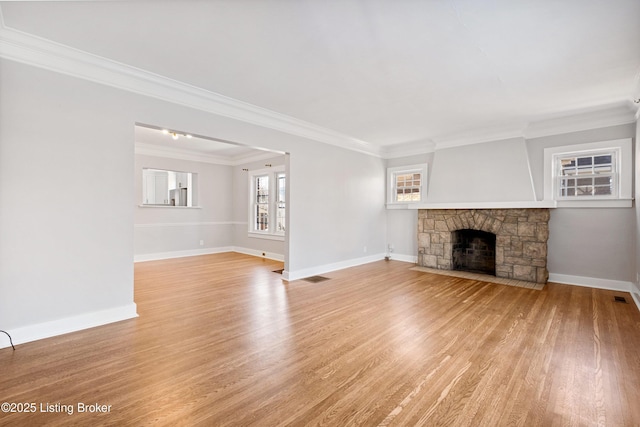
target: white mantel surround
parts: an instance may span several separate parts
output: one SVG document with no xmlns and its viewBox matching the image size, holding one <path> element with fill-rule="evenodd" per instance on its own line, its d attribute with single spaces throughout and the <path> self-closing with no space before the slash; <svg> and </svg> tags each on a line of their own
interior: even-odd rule
<svg viewBox="0 0 640 427">
<path fill-rule="evenodd" d="M 418 210 L 425 209 L 523 209 L 546 208 L 556 208 L 557 204 L 555 200 L 549 201 L 527 201 L 505 202 L 470 202 L 448 203 L 424 203 L 403 205 L 404 208 L 409 209 L 414 209 Z"/>
</svg>

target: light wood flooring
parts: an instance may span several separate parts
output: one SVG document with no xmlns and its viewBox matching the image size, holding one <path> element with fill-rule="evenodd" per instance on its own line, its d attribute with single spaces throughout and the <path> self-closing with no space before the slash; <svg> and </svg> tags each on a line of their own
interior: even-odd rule
<svg viewBox="0 0 640 427">
<path fill-rule="evenodd" d="M 640 426 L 640 313 L 628 294 L 549 283 L 540 291 L 409 270 L 413 265 L 395 261 L 382 261 L 324 275 L 330 279 L 316 284 L 305 281 L 283 282 L 275 271 L 282 263 L 229 253 L 135 264 L 135 300 L 138 305 L 139 318 L 52 338 L 0 350 L 0 402 L 72 405 L 74 413 L 0 413 L 0 425 L 25 426 L 47 425 L 296 426 L 385 426 Z M 108 413 L 77 413 L 76 403 L 112 405 Z M 614 302 L 614 295 L 625 296 L 630 304 Z"/>
</svg>

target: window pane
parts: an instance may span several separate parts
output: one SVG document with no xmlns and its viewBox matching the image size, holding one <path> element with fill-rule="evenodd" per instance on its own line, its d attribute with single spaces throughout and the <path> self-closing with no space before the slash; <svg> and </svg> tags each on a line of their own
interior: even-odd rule
<svg viewBox="0 0 640 427">
<path fill-rule="evenodd" d="M 268 205 L 258 204 L 256 207 L 256 217 L 255 230 L 262 231 L 268 230 Z"/>
<path fill-rule="evenodd" d="M 604 155 L 600 156 L 595 156 L 594 159 L 594 164 L 598 165 L 605 164 L 611 164 L 612 162 L 612 156 L 610 155 Z"/>
<path fill-rule="evenodd" d="M 285 174 L 278 174 L 277 178 L 278 180 L 278 202 L 280 203 L 284 203 L 286 199 L 286 181 Z"/>
<path fill-rule="evenodd" d="M 593 159 L 592 157 L 580 157 L 582 158 L 578 158 L 577 161 L 578 166 L 592 165 Z"/>
<path fill-rule="evenodd" d="M 577 185 L 579 186 L 592 185 L 593 183 L 592 178 L 580 178 L 578 179 L 577 180 Z"/>
<path fill-rule="evenodd" d="M 283 204 L 279 204 L 277 208 L 277 218 L 276 231 L 281 232 L 285 232 L 285 224 L 286 212 L 285 205 Z"/>
<path fill-rule="evenodd" d="M 612 188 L 609 186 L 597 186 L 599 187 L 595 187 L 595 195 L 611 195 L 612 193 Z"/>
<path fill-rule="evenodd" d="M 263 176 L 259 177 L 256 177 L 256 203 L 268 203 L 269 191 L 268 176 Z"/>
<path fill-rule="evenodd" d="M 579 196 L 591 196 L 593 193 L 593 187 L 589 186 L 582 186 L 576 188 L 576 195 Z"/>
</svg>

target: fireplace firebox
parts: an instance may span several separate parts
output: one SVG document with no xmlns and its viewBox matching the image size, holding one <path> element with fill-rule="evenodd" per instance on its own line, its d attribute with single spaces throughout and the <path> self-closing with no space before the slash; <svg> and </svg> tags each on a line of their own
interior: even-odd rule
<svg viewBox="0 0 640 427">
<path fill-rule="evenodd" d="M 452 238 L 452 269 L 456 270 L 495 275 L 495 253 L 496 235 L 492 233 L 477 230 L 467 229 L 453 231 Z"/>
</svg>

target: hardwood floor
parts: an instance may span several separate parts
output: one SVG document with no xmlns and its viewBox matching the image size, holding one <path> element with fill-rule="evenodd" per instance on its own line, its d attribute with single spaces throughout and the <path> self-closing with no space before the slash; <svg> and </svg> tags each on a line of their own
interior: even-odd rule
<svg viewBox="0 0 640 427">
<path fill-rule="evenodd" d="M 330 279 L 316 284 L 305 281 L 283 282 L 275 271 L 282 263 L 231 253 L 136 264 L 135 292 L 139 318 L 80 332 L 0 350 L 0 402 L 37 403 L 36 413 L 0 413 L 0 425 L 233 425 L 242 426 L 311 425 L 542 426 L 567 425 L 640 426 L 640 313 L 635 305 L 614 302 L 614 294 L 630 298 L 629 294 L 550 283 L 541 291 L 411 271 L 412 264 L 383 261 L 327 274 Z M 111 405 L 107 413 L 78 412 L 77 403 Z M 41 413 L 40 403 L 53 410 Z"/>
</svg>

